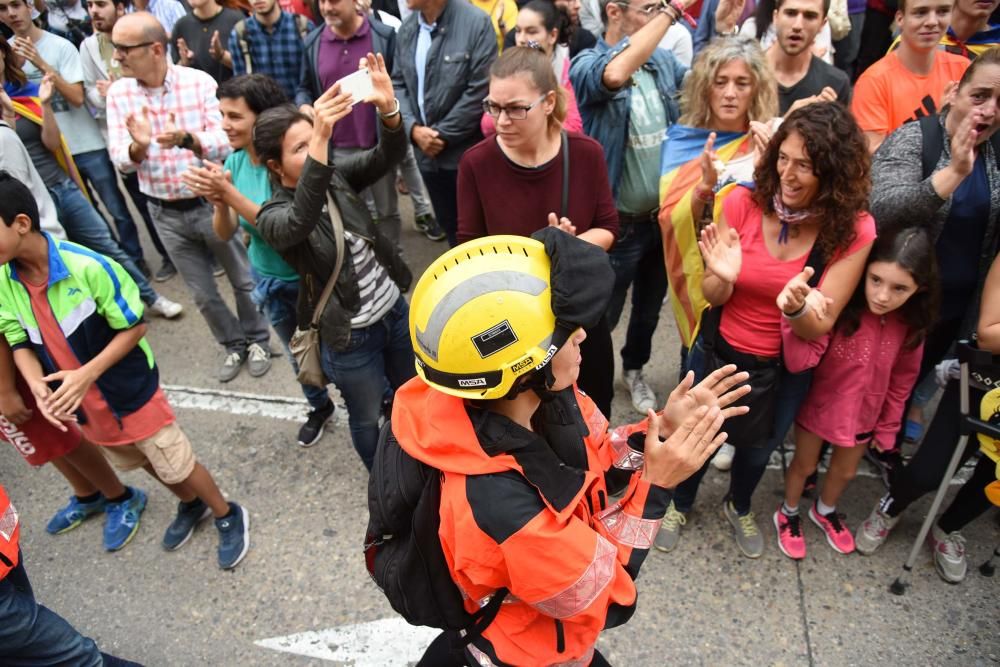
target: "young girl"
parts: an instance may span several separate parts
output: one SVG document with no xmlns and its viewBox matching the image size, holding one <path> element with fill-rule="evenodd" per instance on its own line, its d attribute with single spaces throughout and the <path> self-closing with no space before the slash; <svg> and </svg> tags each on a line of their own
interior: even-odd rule
<svg viewBox="0 0 1000 667">
<path fill-rule="evenodd" d="M 845 554 L 855 551 L 854 539 L 836 512 L 836 505 L 847 484 L 852 480 L 865 449 L 871 444 L 880 449 L 893 448 L 906 400 L 917 380 L 925 332 L 934 320 L 938 301 L 936 269 L 932 243 L 924 232 L 911 228 L 878 239 L 874 245 L 862 280 L 831 333 L 811 342 L 795 336 L 789 322 L 811 309 L 825 310 L 826 297 L 806 284 L 813 271 L 809 266 L 787 284 L 776 300 L 783 314 L 782 335 L 784 361 L 792 373 L 815 367 L 811 388 L 796 418 L 796 450 L 785 478 L 785 501 L 773 515 L 780 550 L 793 560 L 805 558 L 806 548 L 799 515 L 799 504 L 806 478 L 816 470 L 824 440 L 835 446 L 820 496 L 809 510 L 809 518 L 823 530 L 832 549 Z"/>
</svg>

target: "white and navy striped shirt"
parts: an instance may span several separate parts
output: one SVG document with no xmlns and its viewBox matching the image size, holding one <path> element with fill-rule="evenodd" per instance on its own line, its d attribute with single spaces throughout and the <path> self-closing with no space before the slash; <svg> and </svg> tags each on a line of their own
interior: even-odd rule
<svg viewBox="0 0 1000 667">
<path fill-rule="evenodd" d="M 351 329 L 357 329 L 369 326 L 379 321 L 393 307 L 400 295 L 399 288 L 390 277 L 385 267 L 378 262 L 373 247 L 367 240 L 345 231 L 345 239 L 351 254 L 360 295 L 360 308 L 351 320 Z"/>
</svg>

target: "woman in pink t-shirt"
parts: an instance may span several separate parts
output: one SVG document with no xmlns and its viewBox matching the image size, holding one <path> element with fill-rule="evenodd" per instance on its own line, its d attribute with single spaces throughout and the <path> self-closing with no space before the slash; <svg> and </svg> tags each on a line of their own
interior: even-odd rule
<svg viewBox="0 0 1000 667">
<path fill-rule="evenodd" d="M 870 186 L 870 161 L 862 133 L 849 113 L 837 103 L 815 103 L 791 113 L 775 133 L 755 173 L 756 189 L 737 187 L 724 201 L 722 217 L 704 230 L 700 244 L 706 267 L 701 288 L 712 307 L 723 307 L 717 331 L 703 330 L 700 341 L 705 349 L 705 372 L 730 362 L 751 373 L 752 392 L 742 402 L 751 408 L 750 414 L 728 420 L 725 428 L 735 449 L 730 484 L 722 509 L 732 526 L 738 546 L 745 556 L 755 558 L 763 553 L 763 540 L 751 510 L 751 498 L 772 453 L 783 439 L 808 388 L 809 374 L 793 375 L 784 368 L 781 357 L 781 314 L 775 300 L 786 284 L 809 264 L 816 272 L 819 289 L 813 289 L 804 309 L 789 319 L 795 334 L 809 341 L 828 333 L 859 282 L 875 232 L 874 220 L 866 211 Z M 657 542 L 674 545 L 692 505 L 707 465 L 677 488 Z"/>
</svg>

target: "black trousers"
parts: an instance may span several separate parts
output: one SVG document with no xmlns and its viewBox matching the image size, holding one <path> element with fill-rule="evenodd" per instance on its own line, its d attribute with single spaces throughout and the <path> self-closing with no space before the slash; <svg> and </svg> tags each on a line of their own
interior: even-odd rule
<svg viewBox="0 0 1000 667">
<path fill-rule="evenodd" d="M 611 333 L 606 317 L 603 317 L 595 327 L 586 330 L 587 336 L 581 346 L 582 363 L 577 384 L 594 402 L 603 415 L 610 421 L 614 391 L 613 387 L 614 377 L 614 351 Z"/>
<path fill-rule="evenodd" d="M 474 666 L 471 657 L 465 657 L 457 656 L 452 648 L 452 643 L 458 637 L 456 632 L 444 631 L 430 645 L 416 667 L 459 667 Z M 610 667 L 610 663 L 595 649 L 593 658 L 591 662 L 591 667 Z"/>
<path fill-rule="evenodd" d="M 446 234 L 449 247 L 455 247 L 457 243 L 457 170 L 442 170 L 421 172 L 425 187 L 435 212 L 436 220 Z"/>
</svg>

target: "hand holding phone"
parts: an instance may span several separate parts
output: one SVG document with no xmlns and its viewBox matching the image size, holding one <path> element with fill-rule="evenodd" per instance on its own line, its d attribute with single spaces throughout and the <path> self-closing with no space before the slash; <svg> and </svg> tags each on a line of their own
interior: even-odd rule
<svg viewBox="0 0 1000 667">
<path fill-rule="evenodd" d="M 349 93 L 352 97 L 352 106 L 369 98 L 374 94 L 374 90 L 370 72 L 367 68 L 363 68 L 342 78 L 337 82 L 340 86 L 341 93 Z"/>
</svg>

